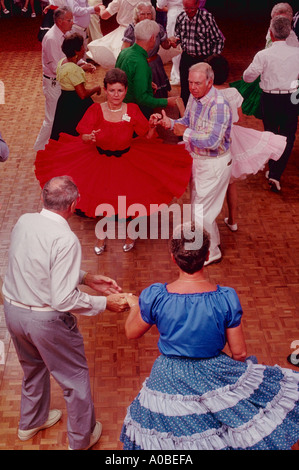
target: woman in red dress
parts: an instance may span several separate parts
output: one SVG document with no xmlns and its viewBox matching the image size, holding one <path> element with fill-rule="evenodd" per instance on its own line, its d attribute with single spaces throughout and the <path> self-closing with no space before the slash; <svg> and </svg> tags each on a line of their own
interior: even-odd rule
<svg viewBox="0 0 299 470">
<path fill-rule="evenodd" d="M 96 103 L 90 106 L 77 126 L 77 130 L 80 135 L 76 137 L 62 133 L 58 141 L 51 140 L 44 150 L 38 151 L 35 164 L 35 174 L 42 187 L 52 177 L 66 174 L 72 177 L 80 191 L 80 201 L 77 206 L 87 217 L 95 217 L 108 214 L 103 209 L 104 205 L 111 208 L 109 215 L 119 215 L 119 196 L 126 196 L 126 208 L 134 204 L 141 204 L 149 216 L 153 211 L 153 204 L 169 204 L 174 197 L 181 197 L 185 191 L 191 176 L 192 160 L 189 154 L 182 145 L 165 144 L 155 136 L 155 128 L 161 115 L 153 114 L 148 122 L 136 104 L 123 102 L 127 91 L 127 78 L 125 73 L 118 69 L 110 69 L 103 80 L 108 101 L 100 104 Z M 96 254 L 101 254 L 105 248 L 105 235 L 96 235 L 100 239 L 95 249 Z M 123 247 L 124 251 L 128 251 L 134 247 L 134 240 L 128 238 Z M 139 137 L 133 139 L 134 133 Z"/>
</svg>

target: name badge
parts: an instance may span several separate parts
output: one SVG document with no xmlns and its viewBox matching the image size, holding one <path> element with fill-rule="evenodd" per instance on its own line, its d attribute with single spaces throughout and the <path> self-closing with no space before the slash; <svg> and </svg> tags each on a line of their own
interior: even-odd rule
<svg viewBox="0 0 299 470">
<path fill-rule="evenodd" d="M 131 118 L 126 112 L 124 115 L 123 113 L 122 120 L 125 121 L 130 122 Z"/>
</svg>

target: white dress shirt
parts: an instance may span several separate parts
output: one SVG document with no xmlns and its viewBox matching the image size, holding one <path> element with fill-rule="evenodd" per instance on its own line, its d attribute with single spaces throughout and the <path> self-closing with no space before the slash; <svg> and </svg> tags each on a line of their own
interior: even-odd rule
<svg viewBox="0 0 299 470">
<path fill-rule="evenodd" d="M 296 81 L 298 80 L 299 72 L 299 48 L 287 45 L 285 41 L 275 41 L 272 46 L 258 52 L 255 56 L 252 62 L 243 74 L 243 80 L 246 82 L 252 82 L 260 76 L 261 76 L 260 86 L 262 90 L 267 91 L 279 90 L 284 91 L 290 91 L 296 89 Z"/>
<path fill-rule="evenodd" d="M 87 0 L 66 0 L 67 6 L 72 10 L 73 14 L 73 16 L 74 24 L 79 26 L 84 29 L 88 28 L 90 21 L 90 15 L 95 13 L 94 8 L 94 6 L 90 6 L 87 4 Z"/>
<path fill-rule="evenodd" d="M 3 293 L 6 298 L 33 307 L 41 307 L 50 306 L 54 310 L 64 312 L 72 312 L 90 316 L 98 314 L 106 309 L 106 296 L 92 296 L 80 291 L 78 287 L 85 273 L 80 269 L 81 263 L 81 248 L 78 238 L 72 231 L 67 221 L 62 217 L 54 212 L 43 209 L 40 213 L 30 213 L 21 215 L 12 232 L 8 266 L 3 285 Z"/>
<path fill-rule="evenodd" d="M 43 39 L 42 44 L 42 60 L 43 74 L 51 78 L 56 78 L 56 70 L 59 60 L 65 56 L 61 48 L 64 38 L 64 33 L 54 24 L 46 34 Z"/>
</svg>

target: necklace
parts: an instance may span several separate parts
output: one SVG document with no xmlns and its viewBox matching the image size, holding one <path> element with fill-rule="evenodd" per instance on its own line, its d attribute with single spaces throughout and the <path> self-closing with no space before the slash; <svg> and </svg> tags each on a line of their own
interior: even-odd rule
<svg viewBox="0 0 299 470">
<path fill-rule="evenodd" d="M 107 102 L 106 101 L 107 109 L 108 107 L 109 111 L 114 112 L 118 112 L 122 110 L 123 108 L 123 103 L 119 109 L 112 109 L 109 107 Z"/>
</svg>

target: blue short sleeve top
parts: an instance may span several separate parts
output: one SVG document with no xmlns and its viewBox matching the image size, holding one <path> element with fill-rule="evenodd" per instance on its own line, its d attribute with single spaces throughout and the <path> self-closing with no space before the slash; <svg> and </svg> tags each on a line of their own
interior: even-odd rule
<svg viewBox="0 0 299 470">
<path fill-rule="evenodd" d="M 167 284 L 155 283 L 142 291 L 139 300 L 140 309 L 142 318 L 146 323 L 157 326 L 160 335 L 158 346 L 161 353 L 167 355 L 202 358 L 218 356 L 226 344 L 226 329 L 239 326 L 241 322 L 242 310 L 238 296 L 233 288 L 217 286 L 215 291 L 201 293 L 181 294 L 167 292 Z"/>
</svg>

